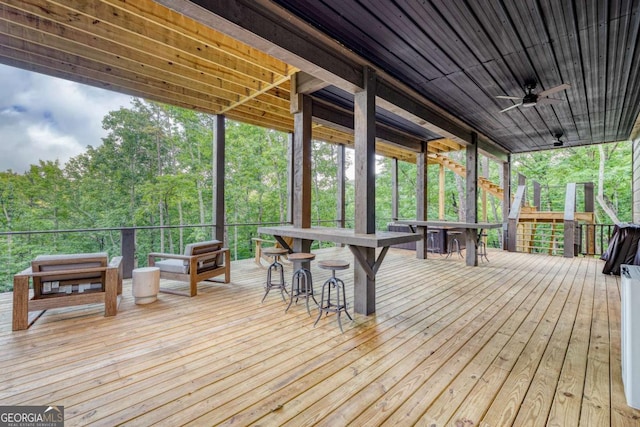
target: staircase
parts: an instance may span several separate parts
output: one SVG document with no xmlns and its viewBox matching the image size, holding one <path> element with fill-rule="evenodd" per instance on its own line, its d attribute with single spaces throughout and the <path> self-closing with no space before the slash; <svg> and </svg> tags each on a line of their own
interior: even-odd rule
<svg viewBox="0 0 640 427">
<path fill-rule="evenodd" d="M 586 224 L 591 225 L 595 224 L 595 218 L 592 201 L 586 200 L 585 205 L 591 212 L 575 212 L 575 183 L 569 183 L 567 187 L 565 197 L 565 211 L 540 211 L 534 206 L 530 206 L 523 202 L 525 189 L 524 185 L 519 186 L 510 211 L 508 227 L 509 240 L 508 245 L 508 250 L 513 251 L 531 253 L 546 253 L 550 255 L 563 255 L 567 257 L 576 256 L 575 247 L 581 237 L 576 230 L 578 224 Z M 587 245 L 593 244 L 595 236 L 586 235 Z M 592 197 L 592 192 L 585 191 L 585 199 Z M 571 241 L 570 246 L 564 243 Z M 595 233 L 595 228 L 591 228 Z"/>
<path fill-rule="evenodd" d="M 428 158 L 432 164 L 434 163 L 442 165 L 463 178 L 466 176 L 466 168 L 462 165 L 447 156 L 435 153 L 429 153 Z M 504 192 L 500 186 L 483 177 L 478 177 L 478 186 L 497 198 L 502 199 Z"/>
</svg>

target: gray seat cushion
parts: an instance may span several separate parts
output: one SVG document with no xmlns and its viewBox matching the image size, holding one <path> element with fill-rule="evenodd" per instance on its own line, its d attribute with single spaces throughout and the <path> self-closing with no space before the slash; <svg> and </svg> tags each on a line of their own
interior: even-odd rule
<svg viewBox="0 0 640 427">
<path fill-rule="evenodd" d="M 201 255 L 218 250 L 222 247 L 222 242 L 217 240 L 208 241 L 186 244 L 184 254 L 186 256 Z M 155 266 L 159 267 L 161 271 L 182 274 L 189 274 L 189 260 L 168 259 L 164 259 L 155 262 Z M 198 262 L 198 272 L 200 272 L 216 268 L 218 267 L 218 257 Z"/>
<path fill-rule="evenodd" d="M 155 262 L 155 266 L 159 268 L 162 271 L 181 274 L 188 274 L 189 267 L 188 262 L 177 259 L 166 259 Z"/>
</svg>

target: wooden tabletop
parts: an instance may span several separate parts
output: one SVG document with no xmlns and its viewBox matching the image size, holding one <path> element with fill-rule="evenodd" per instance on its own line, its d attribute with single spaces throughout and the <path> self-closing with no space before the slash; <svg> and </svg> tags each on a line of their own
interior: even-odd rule
<svg viewBox="0 0 640 427">
<path fill-rule="evenodd" d="M 365 234 L 355 233 L 353 229 L 314 226 L 310 228 L 301 228 L 289 226 L 269 226 L 258 228 L 258 233 L 269 234 L 276 236 L 290 237 L 294 238 L 318 241 L 329 241 L 341 244 L 372 248 L 387 247 L 392 245 L 416 241 L 421 239 L 421 236 L 413 233 L 401 232 L 380 231 L 370 234 Z"/>
<path fill-rule="evenodd" d="M 393 223 L 398 224 L 423 227 L 446 228 L 454 228 L 477 229 L 491 229 L 502 228 L 503 224 L 499 223 L 477 222 L 478 223 L 466 222 L 438 221 L 398 220 Z"/>
</svg>

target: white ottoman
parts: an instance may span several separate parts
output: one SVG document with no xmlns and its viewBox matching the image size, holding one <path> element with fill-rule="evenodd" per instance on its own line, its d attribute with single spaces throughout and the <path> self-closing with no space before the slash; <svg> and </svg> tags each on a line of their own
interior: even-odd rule
<svg viewBox="0 0 640 427">
<path fill-rule="evenodd" d="M 141 268 L 137 268 L 132 271 L 132 293 L 135 300 L 135 304 L 148 304 L 156 301 L 159 290 L 160 270 L 158 267 L 143 267 Z"/>
</svg>

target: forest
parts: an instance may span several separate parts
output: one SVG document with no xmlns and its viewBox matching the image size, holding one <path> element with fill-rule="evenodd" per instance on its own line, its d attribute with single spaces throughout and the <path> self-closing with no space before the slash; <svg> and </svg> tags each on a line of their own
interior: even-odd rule
<svg viewBox="0 0 640 427">
<path fill-rule="evenodd" d="M 12 290 L 12 275 L 23 269 L 38 254 L 106 251 L 113 255 L 120 253 L 120 227 L 137 227 L 136 250 L 139 265 L 144 265 L 148 251 L 179 252 L 186 243 L 210 238 L 212 217 L 212 161 L 213 117 L 197 112 L 135 98 L 129 107 L 107 113 L 102 122 L 108 136 L 65 164 L 54 161 L 40 161 L 24 173 L 0 172 L 0 291 Z M 257 224 L 287 222 L 288 134 L 226 120 L 225 191 L 227 243 L 235 260 L 253 256 L 252 237 L 256 237 Z M 629 222 L 631 217 L 631 144 L 627 142 L 512 155 L 512 178 L 519 173 L 540 183 L 545 191 L 543 198 L 550 205 L 561 196 L 567 182 L 593 182 L 597 185 L 597 223 Z M 312 166 L 312 219 L 314 224 L 336 225 L 337 146 L 314 140 Z M 378 229 L 384 229 L 391 220 L 392 159 L 378 158 L 376 173 L 376 220 Z M 399 202 L 398 218 L 415 219 L 416 165 L 398 161 Z M 447 170 L 445 182 L 445 219 L 458 220 L 464 205 L 464 182 L 459 176 Z M 438 165 L 428 167 L 428 218 L 438 218 Z M 501 165 L 484 157 L 480 160 L 480 174 L 500 184 Z M 347 160 L 346 207 L 347 227 L 353 224 L 353 177 L 349 177 L 350 164 Z M 501 201 L 488 196 L 487 220 L 502 221 Z M 459 163 L 464 163 L 464 153 L 451 153 Z"/>
</svg>

